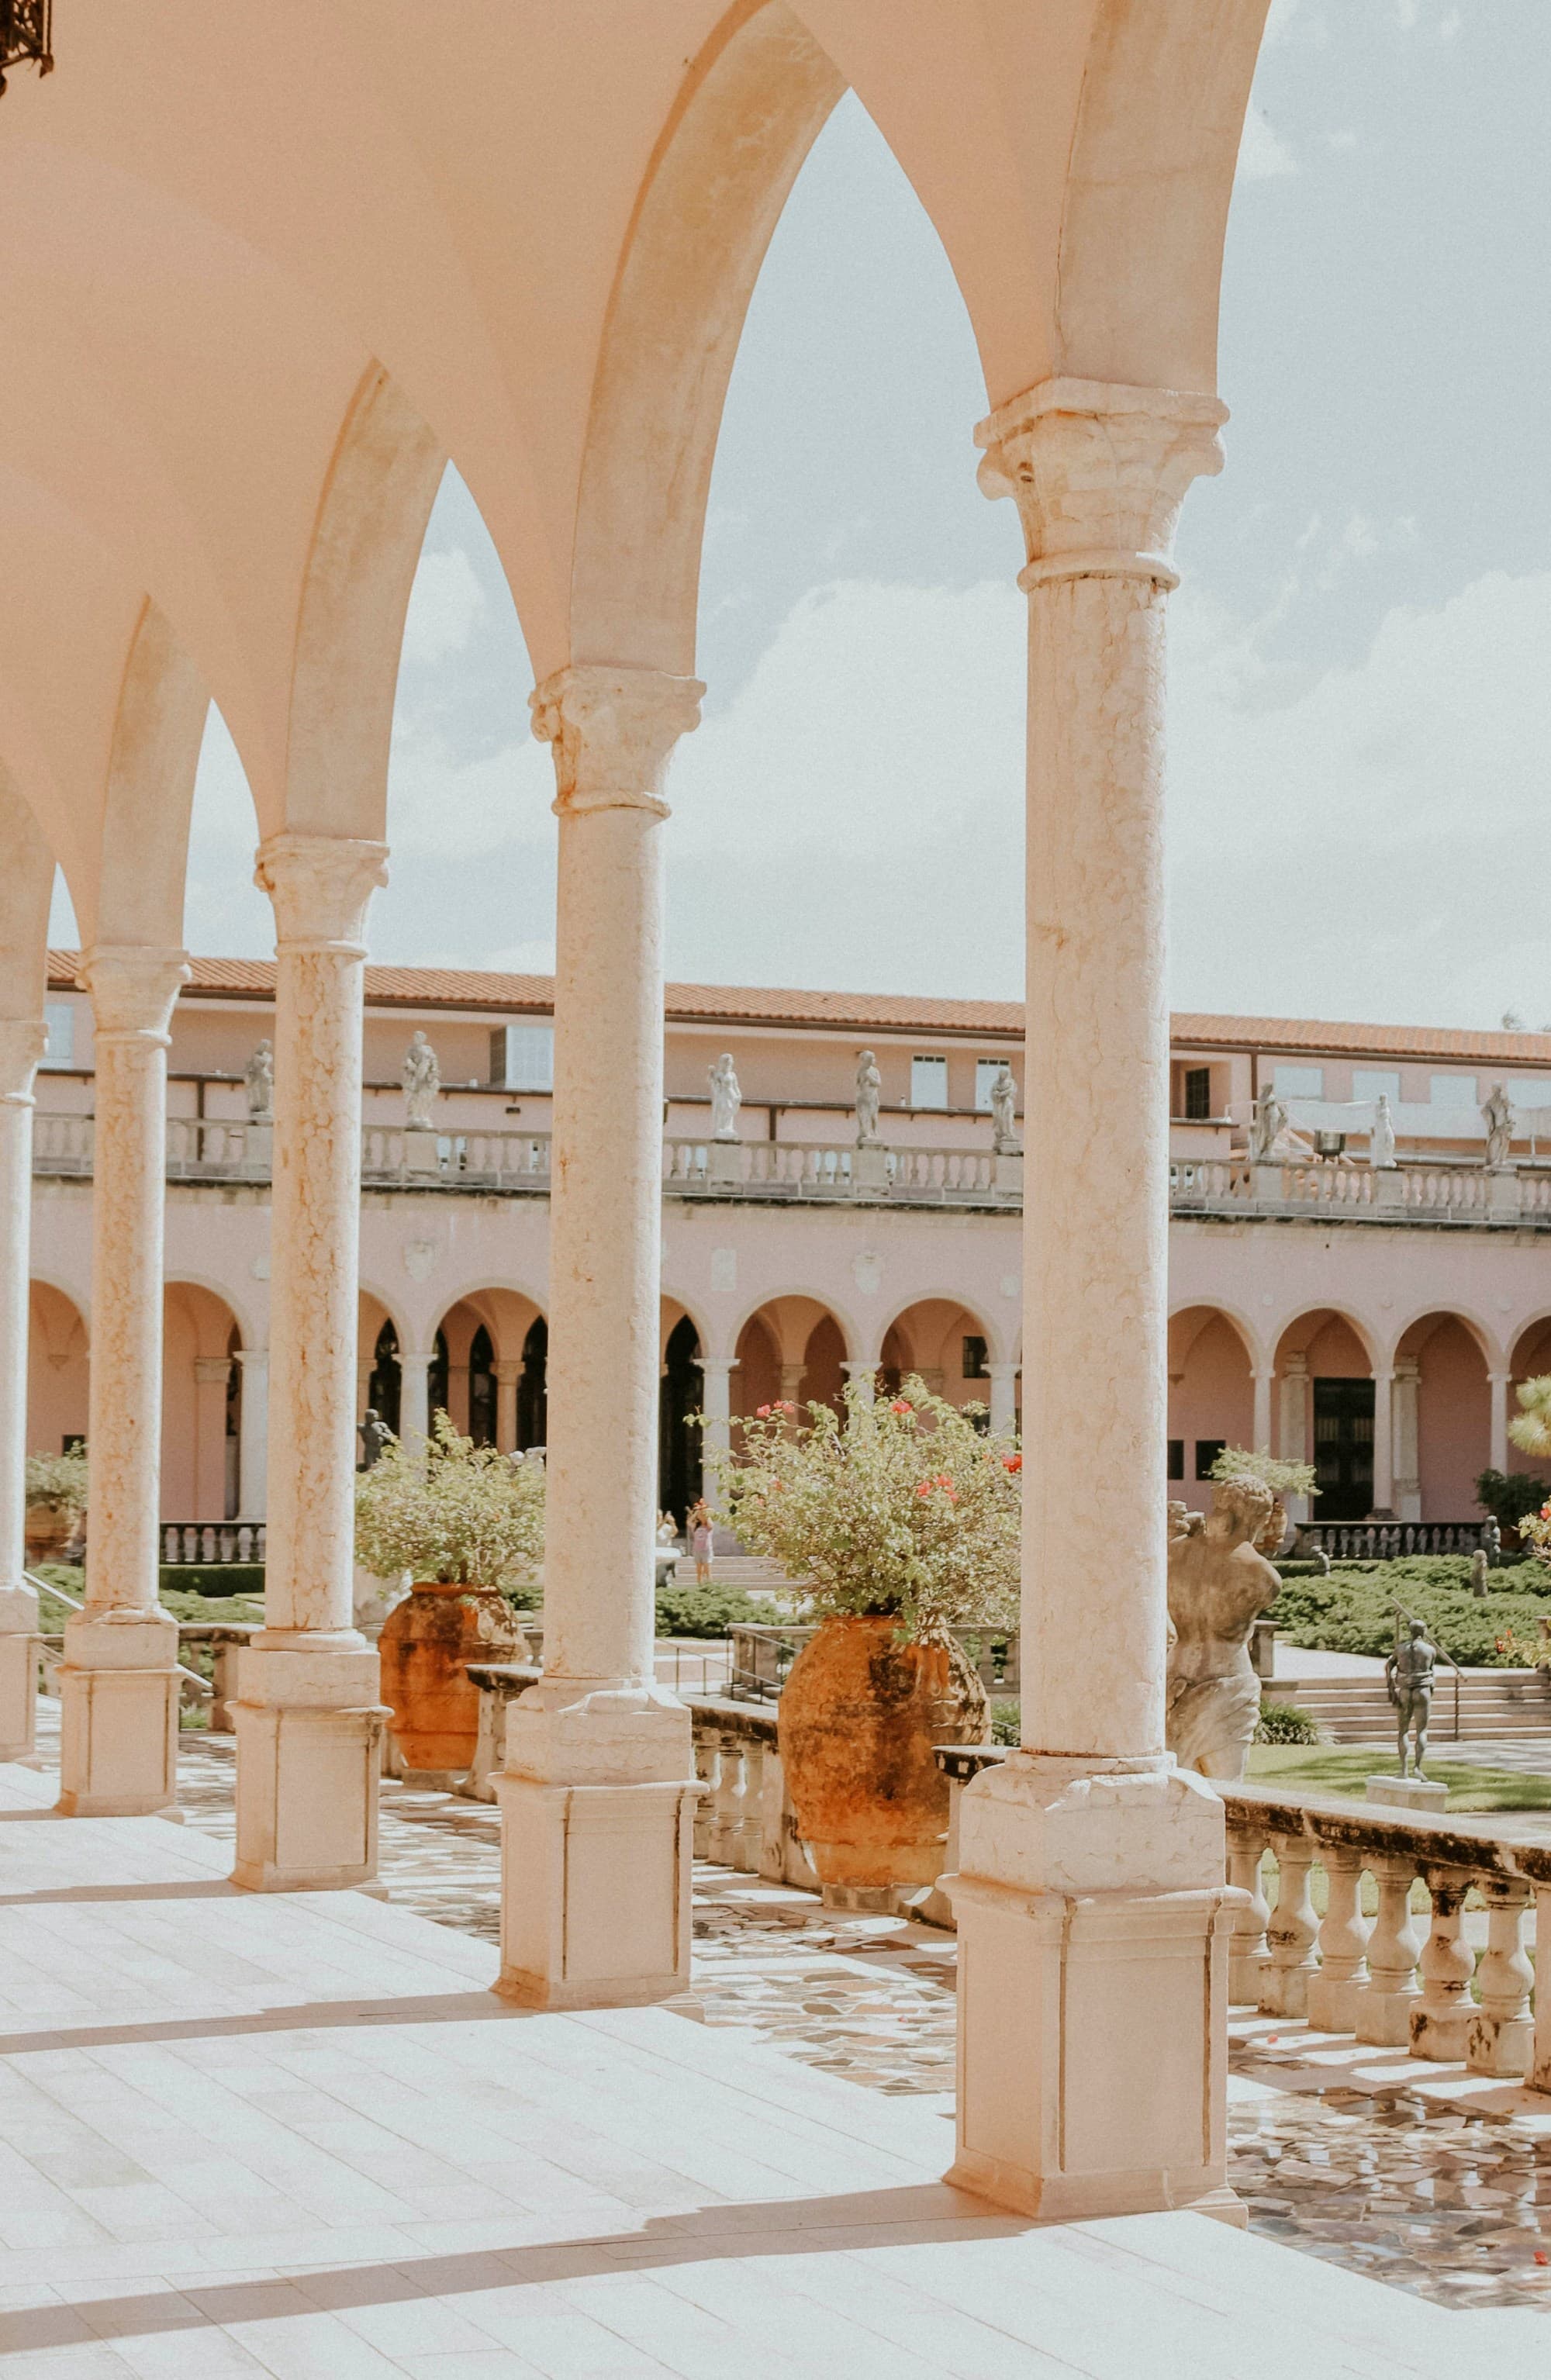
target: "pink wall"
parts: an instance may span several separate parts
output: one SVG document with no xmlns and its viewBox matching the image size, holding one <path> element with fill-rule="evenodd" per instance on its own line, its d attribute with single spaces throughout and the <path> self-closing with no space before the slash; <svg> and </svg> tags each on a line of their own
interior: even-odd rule
<svg viewBox="0 0 1551 2380">
<path fill-rule="evenodd" d="M 1211 1488 L 1195 1476 L 1196 1441 L 1214 1439 L 1248 1446 L 1253 1433 L 1253 1386 L 1248 1356 L 1237 1330 L 1224 1316 L 1195 1310 L 1174 1318 L 1170 1327 L 1169 1382 L 1168 1436 L 1184 1441 L 1184 1479 L 1169 1483 L 1169 1496 L 1202 1512 L 1210 1506 Z"/>
<path fill-rule="evenodd" d="M 30 1306 L 28 1451 L 58 1454 L 67 1436 L 86 1436 L 88 1418 L 89 1370 L 87 1335 L 79 1309 L 60 1293 L 44 1283 L 32 1283 Z"/>
<path fill-rule="evenodd" d="M 1490 1411 L 1485 1362 L 1472 1336 L 1456 1318 L 1446 1318 L 1422 1341 L 1417 1400 L 1419 1466 L 1424 1520 L 1472 1518 L 1477 1512 L 1474 1480 L 1488 1464 L 1490 1447 Z"/>
</svg>

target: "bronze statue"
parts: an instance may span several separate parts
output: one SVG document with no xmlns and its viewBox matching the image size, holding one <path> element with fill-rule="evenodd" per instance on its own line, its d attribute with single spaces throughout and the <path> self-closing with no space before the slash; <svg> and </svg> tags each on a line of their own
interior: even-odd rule
<svg viewBox="0 0 1551 2380">
<path fill-rule="evenodd" d="M 1408 1774 L 1409 1737 L 1414 1737 L 1414 1776 L 1422 1780 L 1437 1651 L 1427 1637 L 1424 1621 L 1412 1620 L 1408 1641 L 1399 1641 L 1386 1662 L 1387 1691 L 1397 1712 L 1400 1771 L 1402 1779 Z"/>
</svg>

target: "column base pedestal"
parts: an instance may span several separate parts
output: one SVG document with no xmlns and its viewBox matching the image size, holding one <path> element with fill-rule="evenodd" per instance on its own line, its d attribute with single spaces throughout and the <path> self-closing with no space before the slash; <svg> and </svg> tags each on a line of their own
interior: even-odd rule
<svg viewBox="0 0 1551 2380">
<path fill-rule="evenodd" d="M 19 1584 L 0 1589 L 0 1762 L 30 1762 L 34 1758 L 39 1620 L 39 1600 L 33 1589 Z"/>
<path fill-rule="evenodd" d="M 694 1775 L 689 1713 L 656 1686 L 543 1679 L 512 1706 L 507 1723 L 505 1767 L 491 1779 L 502 1814 L 502 1966 L 495 1990 L 524 2007 L 563 2010 L 648 2004 L 677 1997 L 688 1989 L 694 1810 L 703 1789 Z"/>
<path fill-rule="evenodd" d="M 243 1888 L 263 1891 L 345 1889 L 370 1882 L 376 1876 L 378 1851 L 378 1785 L 382 1731 L 390 1713 L 378 1701 L 378 1655 L 359 1640 L 345 1634 L 330 1648 L 309 1649 L 303 1641 L 249 1644 L 238 1657 L 238 1698 L 230 1706 L 236 1740 L 236 1852 L 231 1880 Z"/>
<path fill-rule="evenodd" d="M 170 1815 L 176 1811 L 177 1729 L 180 1685 L 176 1671 L 177 1623 L 161 1609 L 92 1610 L 67 1619 L 58 1679 L 61 1702 L 61 1780 L 57 1811 L 67 1817 Z"/>
<path fill-rule="evenodd" d="M 1072 2221 L 1128 2213 L 1193 2208 L 1238 2224 L 1245 2217 L 1226 2180 L 1227 1965 L 1232 1912 L 1246 1897 L 1225 1887 L 1223 1805 L 1204 1780 L 1165 1760 L 1104 1764 L 1021 1753 L 976 1778 L 960 1800 L 960 1870 L 942 1883 L 953 1904 L 959 1930 L 958 2136 L 950 2182 L 1042 2220 Z"/>
</svg>

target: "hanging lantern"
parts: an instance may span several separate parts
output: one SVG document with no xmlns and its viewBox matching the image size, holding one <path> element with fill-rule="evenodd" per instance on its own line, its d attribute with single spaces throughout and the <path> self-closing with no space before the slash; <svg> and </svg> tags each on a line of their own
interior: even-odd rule
<svg viewBox="0 0 1551 2380">
<path fill-rule="evenodd" d="M 6 71 L 17 63 L 35 63 L 41 74 L 50 73 L 55 66 L 51 47 L 52 0 L 0 0 L 0 94 L 5 91 Z"/>
</svg>

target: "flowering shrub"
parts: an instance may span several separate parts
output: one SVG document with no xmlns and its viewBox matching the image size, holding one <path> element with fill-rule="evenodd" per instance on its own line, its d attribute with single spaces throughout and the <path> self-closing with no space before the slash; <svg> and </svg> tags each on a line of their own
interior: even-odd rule
<svg viewBox="0 0 1551 2380">
<path fill-rule="evenodd" d="M 41 1452 L 27 1455 L 25 1463 L 25 1505 L 79 1516 L 88 1506 L 88 1459 L 85 1448 L 54 1457 Z"/>
<path fill-rule="evenodd" d="M 431 1439 L 417 1451 L 394 1439 L 358 1478 L 356 1499 L 357 1560 L 379 1577 L 391 1577 L 406 1571 L 415 1581 L 503 1587 L 530 1575 L 542 1556 L 545 1480 L 541 1463 L 515 1461 L 456 1432 L 444 1412 L 434 1416 Z"/>
<path fill-rule="evenodd" d="M 1225 1445 L 1215 1459 L 1209 1474 L 1214 1482 L 1245 1475 L 1259 1479 L 1279 1501 L 1290 1495 L 1311 1497 L 1318 1494 L 1314 1465 L 1274 1456 L 1264 1451 L 1254 1451 Z"/>
<path fill-rule="evenodd" d="M 816 1618 L 883 1613 L 897 1617 L 903 1634 L 918 1640 L 958 1622 L 1015 1623 L 1018 1598 L 1022 1459 L 1014 1435 L 977 1429 L 975 1408 L 957 1410 L 912 1377 L 894 1400 L 869 1402 L 856 1382 L 845 1387 L 843 1422 L 827 1404 L 811 1403 L 805 1422 L 787 1402 L 762 1409 L 742 1425 L 743 1453 L 713 1457 L 721 1520 L 749 1550 L 771 1557 L 805 1585 L 807 1612 Z"/>
</svg>

